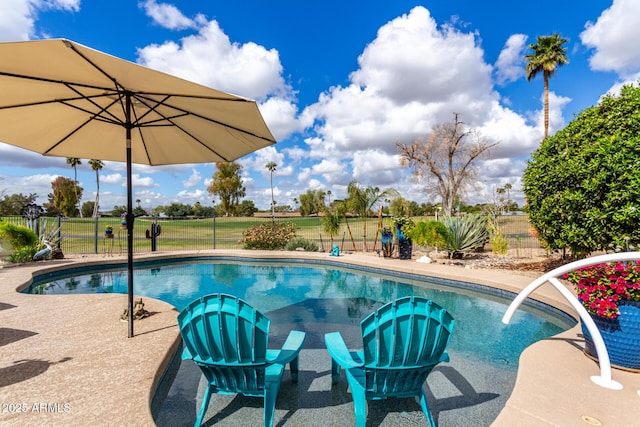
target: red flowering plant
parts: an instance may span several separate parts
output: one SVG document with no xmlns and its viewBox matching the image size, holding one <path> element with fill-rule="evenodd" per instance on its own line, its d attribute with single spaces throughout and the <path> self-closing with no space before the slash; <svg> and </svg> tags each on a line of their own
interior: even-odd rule
<svg viewBox="0 0 640 427">
<path fill-rule="evenodd" d="M 640 301 L 640 265 L 636 262 L 618 262 L 616 263 L 604 263 L 581 268 L 563 275 L 564 278 L 574 285 L 579 299 L 587 310 L 589 312 L 598 316 L 613 319 L 617 318 L 619 314 L 618 305 L 619 301 L 625 300 Z"/>
</svg>

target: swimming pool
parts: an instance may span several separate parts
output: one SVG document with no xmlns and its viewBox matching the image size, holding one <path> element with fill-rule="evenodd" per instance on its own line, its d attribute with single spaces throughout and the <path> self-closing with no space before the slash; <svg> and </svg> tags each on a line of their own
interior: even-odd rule
<svg viewBox="0 0 640 427">
<path fill-rule="evenodd" d="M 450 368 L 464 376 L 477 391 L 488 390 L 481 404 L 466 404 L 465 410 L 477 410 L 483 414 L 466 415 L 479 419 L 494 420 L 513 388 L 519 355 L 531 343 L 558 333 L 573 326 L 576 322 L 570 317 L 541 304 L 518 311 L 511 325 L 502 325 L 501 318 L 513 295 L 473 284 L 400 273 L 392 273 L 370 268 L 348 268 L 328 262 L 314 263 L 289 260 L 247 261 L 236 259 L 193 259 L 186 262 L 149 261 L 137 264 L 135 274 L 136 294 L 161 299 L 180 309 L 200 295 L 217 292 L 233 293 L 268 314 L 272 322 L 271 342 L 273 347 L 279 345 L 291 328 L 308 332 L 304 351 L 317 352 L 320 359 L 325 357 L 323 333 L 340 330 L 349 346 L 358 347 L 358 326 L 361 319 L 383 303 L 405 295 L 419 295 L 432 299 L 450 311 L 457 321 L 448 349 L 452 360 Z M 100 292 L 126 293 L 127 277 L 125 265 L 116 264 L 96 266 L 40 276 L 26 292 L 49 294 Z M 157 419 L 157 425 L 188 425 L 195 417 L 195 413 L 180 413 L 197 395 L 199 372 L 188 365 L 180 368 L 166 402 Z M 457 425 L 442 422 L 447 419 L 442 414 L 439 425 Z M 301 364 L 310 358 L 304 354 Z"/>
<path fill-rule="evenodd" d="M 574 319 L 548 307 L 529 306 L 524 310 L 519 310 L 511 325 L 503 325 L 501 318 L 511 300 L 500 296 L 497 290 L 476 285 L 433 278 L 429 280 L 405 274 L 403 278 L 381 272 L 361 271 L 341 267 L 278 262 L 213 260 L 166 263 L 151 262 L 137 265 L 134 275 L 136 295 L 156 298 L 171 304 L 180 310 L 195 298 L 212 293 L 225 292 L 238 296 L 269 315 L 272 321 L 274 346 L 286 336 L 288 326 L 307 332 L 306 346 L 323 345 L 324 328 L 319 325 L 359 325 L 360 320 L 384 303 L 403 296 L 418 295 L 431 299 L 447 309 L 456 318 L 456 325 L 448 349 L 470 358 L 500 364 L 509 369 L 516 369 L 519 356 L 523 350 L 534 342 L 559 333 L 575 325 Z M 25 292 L 43 294 L 89 293 L 127 293 L 127 271 L 123 266 L 95 266 L 82 269 L 38 276 L 34 282 Z"/>
</svg>

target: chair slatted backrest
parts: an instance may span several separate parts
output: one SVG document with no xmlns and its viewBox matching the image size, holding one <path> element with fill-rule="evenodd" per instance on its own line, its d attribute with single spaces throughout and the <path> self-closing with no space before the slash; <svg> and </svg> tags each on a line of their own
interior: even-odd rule
<svg viewBox="0 0 640 427">
<path fill-rule="evenodd" d="M 268 337 L 270 322 L 266 316 L 244 301 L 233 296 L 224 294 L 211 294 L 193 301 L 178 317 L 178 321 L 186 349 L 197 363 L 225 366 L 235 366 L 258 365 L 265 363 L 268 345 Z"/>
<path fill-rule="evenodd" d="M 410 394 L 421 388 L 429 372 L 436 366 L 444 352 L 453 327 L 454 319 L 446 310 L 433 301 L 420 297 L 412 296 L 398 299 L 383 306 L 365 318 L 361 323 L 366 381 L 366 390 L 369 395 L 397 395 Z"/>
</svg>

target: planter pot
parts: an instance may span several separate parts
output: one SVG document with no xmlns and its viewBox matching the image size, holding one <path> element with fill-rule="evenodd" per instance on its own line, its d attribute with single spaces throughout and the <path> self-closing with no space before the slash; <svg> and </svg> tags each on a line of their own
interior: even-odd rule
<svg viewBox="0 0 640 427">
<path fill-rule="evenodd" d="M 592 315 L 591 316 L 601 334 L 609 356 L 612 367 L 620 369 L 635 371 L 640 373 L 640 301 L 619 301 L 619 308 L 620 315 L 615 319 L 610 319 Z M 585 354 L 595 360 L 597 360 L 597 354 L 591 336 L 585 326 L 582 324 L 582 330 L 585 337 Z"/>
<path fill-rule="evenodd" d="M 391 257 L 393 252 L 394 247 L 393 242 L 393 233 L 382 233 L 382 243 L 383 255 L 386 259 L 386 257 Z"/>
<path fill-rule="evenodd" d="M 411 259 L 412 255 L 412 243 L 411 239 L 402 238 L 398 240 L 398 244 L 399 258 L 402 259 Z"/>
<path fill-rule="evenodd" d="M 400 226 L 396 226 L 396 231 L 398 239 L 398 250 L 400 259 L 411 259 L 412 255 L 412 241 L 404 235 Z"/>
</svg>

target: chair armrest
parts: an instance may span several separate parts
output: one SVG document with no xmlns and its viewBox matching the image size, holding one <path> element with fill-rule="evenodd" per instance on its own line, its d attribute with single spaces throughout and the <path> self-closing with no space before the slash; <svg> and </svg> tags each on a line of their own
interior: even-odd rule
<svg viewBox="0 0 640 427">
<path fill-rule="evenodd" d="M 282 350 L 287 350 L 299 352 L 300 351 L 304 342 L 306 337 L 306 333 L 301 331 L 291 330 L 285 342 L 282 347 Z"/>
<path fill-rule="evenodd" d="M 185 346 L 183 349 L 182 355 L 181 356 L 182 360 L 188 360 L 193 359 L 193 355 L 189 352 L 188 348 Z"/>
<path fill-rule="evenodd" d="M 328 351 L 333 360 L 346 369 L 362 367 L 364 363 L 359 363 L 354 360 L 343 339 L 339 332 L 334 332 L 325 334 L 325 343 Z"/>
<path fill-rule="evenodd" d="M 268 363 L 273 364 L 280 364 L 284 365 L 290 362 L 298 356 L 304 342 L 306 335 L 304 332 L 292 330 L 289 334 L 281 350 L 269 350 L 267 354 Z"/>
</svg>

